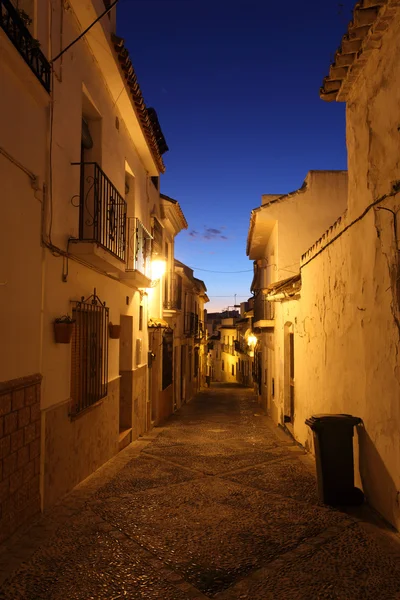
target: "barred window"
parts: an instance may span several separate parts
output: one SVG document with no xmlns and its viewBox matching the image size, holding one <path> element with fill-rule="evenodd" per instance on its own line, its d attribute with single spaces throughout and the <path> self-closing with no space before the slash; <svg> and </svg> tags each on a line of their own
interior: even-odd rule
<svg viewBox="0 0 400 600">
<path fill-rule="evenodd" d="M 108 373 L 108 310 L 95 294 L 88 299 L 73 303 L 72 315 L 75 323 L 72 341 L 71 378 L 71 395 L 72 401 L 71 414 L 76 415 L 94 404 L 107 395 Z"/>
</svg>

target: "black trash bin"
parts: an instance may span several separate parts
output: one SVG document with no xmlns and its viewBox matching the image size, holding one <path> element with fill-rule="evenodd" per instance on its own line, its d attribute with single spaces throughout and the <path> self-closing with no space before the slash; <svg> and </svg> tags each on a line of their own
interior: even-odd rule
<svg viewBox="0 0 400 600">
<path fill-rule="evenodd" d="M 345 414 L 322 414 L 313 416 L 304 422 L 312 429 L 314 436 L 318 490 L 319 499 L 324 503 L 333 506 L 342 505 L 355 505 L 362 504 L 364 497 L 363 492 L 354 486 L 353 432 L 355 426 L 362 422 L 360 418 Z"/>
</svg>

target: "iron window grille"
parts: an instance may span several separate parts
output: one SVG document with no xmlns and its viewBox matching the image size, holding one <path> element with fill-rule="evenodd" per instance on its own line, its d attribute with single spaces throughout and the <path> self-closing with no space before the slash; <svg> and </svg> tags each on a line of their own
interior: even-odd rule
<svg viewBox="0 0 400 600">
<path fill-rule="evenodd" d="M 127 236 L 127 257 L 126 270 L 129 272 L 137 270 L 149 278 L 151 278 L 151 247 L 152 237 L 149 231 L 144 226 L 138 218 L 134 217 L 130 217 L 126 220 L 128 221 Z"/>
<path fill-rule="evenodd" d="M 19 13 L 10 0 L 0 0 L 0 25 L 21 56 L 30 68 L 47 92 L 50 92 L 51 67 L 43 52 L 40 50 L 38 41 L 34 39 L 30 32 L 25 25 Z"/>
<path fill-rule="evenodd" d="M 256 296 L 254 300 L 254 322 L 261 320 L 274 320 L 275 307 L 273 302 L 268 301 L 265 294 L 260 291 Z"/>
<path fill-rule="evenodd" d="M 72 313 L 75 323 L 72 341 L 71 379 L 71 415 L 76 415 L 96 403 L 107 395 L 108 391 L 108 334 L 109 310 L 96 294 L 96 289 L 93 294 L 85 300 L 83 296 L 80 301 L 73 301 Z"/>
<path fill-rule="evenodd" d="M 184 316 L 184 333 L 189 336 L 195 336 L 198 334 L 199 328 L 199 318 L 197 314 L 193 312 L 186 312 Z"/>
<path fill-rule="evenodd" d="M 71 163 L 75 166 L 79 165 L 81 169 L 79 203 L 79 240 L 97 243 L 119 259 L 125 261 L 126 251 L 126 202 L 116 188 L 97 163 L 93 162 L 85 162 L 83 163 Z"/>
<path fill-rule="evenodd" d="M 166 277 L 167 290 L 166 291 L 166 298 L 163 303 L 164 309 L 175 310 L 182 310 L 182 277 L 171 272 L 170 272 L 168 277 Z"/>
<path fill-rule="evenodd" d="M 163 249 L 163 243 L 162 245 L 163 237 L 163 228 L 161 224 L 155 216 L 153 219 L 152 233 L 153 241 L 153 245 L 152 250 L 154 254 L 162 255 Z"/>
</svg>

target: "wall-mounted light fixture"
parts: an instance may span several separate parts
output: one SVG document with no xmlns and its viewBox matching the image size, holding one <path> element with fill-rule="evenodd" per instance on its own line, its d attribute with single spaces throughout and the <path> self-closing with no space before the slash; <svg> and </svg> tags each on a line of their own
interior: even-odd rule
<svg viewBox="0 0 400 600">
<path fill-rule="evenodd" d="M 166 271 L 166 262 L 164 259 L 160 258 L 154 258 L 151 262 L 151 279 L 152 283 L 151 284 L 153 288 L 165 273 Z"/>
<path fill-rule="evenodd" d="M 257 337 L 252 333 L 250 333 L 247 337 L 247 343 L 249 347 L 249 355 L 250 357 L 254 357 L 254 350 L 256 345 L 258 341 Z"/>
</svg>

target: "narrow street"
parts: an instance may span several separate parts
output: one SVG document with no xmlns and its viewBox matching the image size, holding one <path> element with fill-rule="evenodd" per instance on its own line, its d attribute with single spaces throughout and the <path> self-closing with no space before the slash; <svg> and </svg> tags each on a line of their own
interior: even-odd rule
<svg viewBox="0 0 400 600">
<path fill-rule="evenodd" d="M 196 598 L 270 600 L 311 599 L 387 599 L 400 597 L 400 546 L 395 535 L 368 521 L 368 510 L 360 510 L 365 519 L 318 504 L 312 460 L 282 432 L 275 429 L 260 411 L 251 390 L 234 385 L 214 385 L 210 390 L 204 391 L 150 435 L 132 444 L 80 485 L 57 506 L 39 519 L 27 532 L 15 536 L 0 550 L 0 598 L 13 600 L 132 599 L 185 600 Z"/>
</svg>

